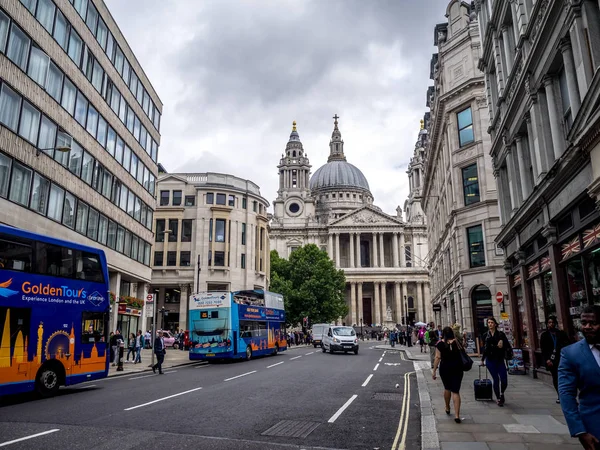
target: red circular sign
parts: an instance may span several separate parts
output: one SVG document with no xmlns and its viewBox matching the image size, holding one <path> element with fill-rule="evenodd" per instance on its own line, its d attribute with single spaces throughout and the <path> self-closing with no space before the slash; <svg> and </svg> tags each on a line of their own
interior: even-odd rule
<svg viewBox="0 0 600 450">
<path fill-rule="evenodd" d="M 502 303 L 504 299 L 504 295 L 503 293 L 499 291 L 496 295 L 496 300 L 498 303 Z"/>
<path fill-rule="evenodd" d="M 153 296 L 152 294 L 148 294 L 147 296 L 147 300 L 148 302 L 152 302 L 153 300 Z"/>
</svg>

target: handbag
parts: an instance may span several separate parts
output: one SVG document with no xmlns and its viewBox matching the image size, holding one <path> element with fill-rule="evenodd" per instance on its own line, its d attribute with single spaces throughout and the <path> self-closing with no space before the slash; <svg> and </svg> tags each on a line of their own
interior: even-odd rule
<svg viewBox="0 0 600 450">
<path fill-rule="evenodd" d="M 460 353 L 463 372 L 465 372 L 470 371 L 473 365 L 473 361 L 470 356 L 466 353 L 465 349 L 456 341 Z"/>
</svg>

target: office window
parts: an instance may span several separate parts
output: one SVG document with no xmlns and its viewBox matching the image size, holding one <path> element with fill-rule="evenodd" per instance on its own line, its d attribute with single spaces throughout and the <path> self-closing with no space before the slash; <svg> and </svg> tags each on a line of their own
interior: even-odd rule
<svg viewBox="0 0 600 450">
<path fill-rule="evenodd" d="M 229 195 L 228 200 L 228 206 L 233 207 L 235 207 L 235 196 L 233 195 Z"/>
<path fill-rule="evenodd" d="M 12 164 L 12 159 L 0 153 L 0 195 L 2 198 L 6 198 L 8 194 L 8 189 L 10 176 L 10 172 Z"/>
<path fill-rule="evenodd" d="M 225 266 L 225 252 L 221 251 L 215 251 L 214 254 L 214 266 L 218 266 L 221 267 Z"/>
<path fill-rule="evenodd" d="M 163 252 L 161 251 L 155 251 L 154 256 L 154 266 L 163 266 Z"/>
<path fill-rule="evenodd" d="M 78 200 L 77 205 L 77 210 L 75 227 L 76 231 L 86 236 L 87 229 L 88 209 L 88 205 Z"/>
<path fill-rule="evenodd" d="M 225 205 L 226 203 L 226 196 L 225 194 L 217 193 L 216 198 L 216 204 L 219 205 Z"/>
<path fill-rule="evenodd" d="M 180 253 L 180 266 L 190 266 L 191 254 L 191 252 L 189 251 L 183 251 L 181 252 Z"/>
<path fill-rule="evenodd" d="M 155 241 L 158 242 L 164 242 L 165 221 L 165 219 L 158 219 L 156 220 Z"/>
<path fill-rule="evenodd" d="M 88 219 L 87 237 L 93 240 L 97 240 L 99 214 L 94 208 L 89 208 Z"/>
<path fill-rule="evenodd" d="M 1 11 L 0 12 L 0 52 L 4 52 L 8 34 L 9 26 L 10 21 L 8 16 L 6 15 Z"/>
<path fill-rule="evenodd" d="M 462 169 L 463 185 L 464 198 L 465 206 L 475 203 L 480 202 L 480 197 L 478 179 L 477 164 L 473 164 L 469 166 Z"/>
<path fill-rule="evenodd" d="M 37 141 L 40 119 L 41 113 L 29 103 L 25 101 L 22 108 L 19 129 L 19 135 L 31 143 L 35 145 Z"/>
<path fill-rule="evenodd" d="M 242 245 L 246 245 L 246 223 L 242 223 L 241 241 L 241 243 Z"/>
<path fill-rule="evenodd" d="M 33 183 L 32 193 L 31 197 L 30 208 L 36 212 L 42 215 L 46 215 L 46 212 L 48 201 L 49 190 L 50 184 L 49 180 L 35 173 Z"/>
<path fill-rule="evenodd" d="M 170 230 L 168 242 L 177 242 L 178 238 L 178 219 L 169 219 L 169 232 Z"/>
<path fill-rule="evenodd" d="M 223 219 L 216 219 L 215 241 L 216 242 L 225 242 L 225 237 L 226 221 Z"/>
<path fill-rule="evenodd" d="M 51 157 L 53 156 L 53 152 L 55 145 L 57 131 L 57 127 L 55 123 L 49 120 L 46 116 L 42 116 L 40 130 L 38 138 L 38 148 L 46 153 Z"/>
<path fill-rule="evenodd" d="M 160 206 L 167 206 L 169 203 L 169 191 L 161 191 L 160 194 Z"/>
<path fill-rule="evenodd" d="M 100 215 L 99 219 L 98 232 L 98 242 L 104 245 L 106 245 L 107 240 L 108 224 L 108 220 L 106 216 Z"/>
<path fill-rule="evenodd" d="M 21 101 L 21 97 L 5 84 L 2 83 L 0 95 L 0 122 L 7 126 L 7 127 L 13 131 L 17 131 Z"/>
<path fill-rule="evenodd" d="M 107 121 L 100 115 L 98 118 L 98 125 L 96 137 L 97 141 L 99 142 L 102 147 L 106 147 Z"/>
<path fill-rule="evenodd" d="M 185 206 L 195 206 L 195 196 L 185 196 Z"/>
<path fill-rule="evenodd" d="M 47 216 L 51 219 L 55 221 L 60 222 L 63 209 L 64 194 L 64 190 L 56 185 L 52 184 L 50 190 L 50 194 L 48 203 L 48 207 Z"/>
<path fill-rule="evenodd" d="M 13 22 L 6 52 L 7 57 L 24 71 L 26 71 L 30 44 L 30 40 Z"/>
<path fill-rule="evenodd" d="M 253 212 L 257 212 L 257 201 L 253 201 Z"/>
<path fill-rule="evenodd" d="M 206 196 L 206 203 L 209 204 L 213 204 L 214 202 L 214 193 L 207 193 Z"/>
<path fill-rule="evenodd" d="M 109 248 L 114 249 L 116 245 L 117 225 L 114 221 L 109 221 L 108 227 L 108 231 L 107 244 Z"/>
<path fill-rule="evenodd" d="M 61 105 L 69 114 L 73 116 L 75 111 L 76 99 L 77 91 L 75 87 L 71 81 L 67 77 L 64 80 L 63 88 L 62 92 Z"/>
<path fill-rule="evenodd" d="M 212 217 L 209 221 L 209 242 L 212 242 L 213 236 L 213 221 Z"/>
<path fill-rule="evenodd" d="M 70 193 L 66 191 L 63 209 L 63 214 L 62 221 L 63 225 L 73 229 L 75 222 L 76 198 Z"/>
<path fill-rule="evenodd" d="M 96 137 L 98 122 L 98 113 L 93 106 L 89 105 L 88 112 L 86 129 L 94 138 Z"/>
<path fill-rule="evenodd" d="M 184 219 L 183 218 L 182 223 L 181 242 L 191 242 L 192 232 L 192 220 L 190 219 Z"/>
<path fill-rule="evenodd" d="M 49 66 L 48 74 L 45 80 L 45 86 L 46 90 L 57 102 L 61 102 L 61 93 L 63 85 L 63 81 L 64 77 L 63 73 L 51 62 Z"/>
<path fill-rule="evenodd" d="M 14 161 L 12 172 L 9 200 L 15 202 L 24 206 L 28 206 L 32 175 L 32 171 L 18 163 Z"/>
<path fill-rule="evenodd" d="M 462 111 L 457 114 L 458 125 L 459 139 L 459 144 L 461 147 L 467 144 L 474 142 L 473 123 L 471 109 L 470 107 Z"/>
<path fill-rule="evenodd" d="M 167 266 L 176 266 L 176 260 L 177 252 L 173 251 L 168 251 L 167 254 Z"/>
<path fill-rule="evenodd" d="M 65 51 L 67 51 L 68 47 L 69 24 L 60 10 L 56 10 L 56 15 L 53 35 L 55 39 L 63 49 Z"/>
<path fill-rule="evenodd" d="M 30 77 L 40 85 L 44 86 L 46 82 L 48 69 L 50 62 L 50 58 L 41 50 L 37 47 L 32 47 L 31 52 L 28 70 L 27 72 Z"/>
<path fill-rule="evenodd" d="M 124 245 L 123 252 L 126 256 L 130 257 L 131 255 L 131 232 L 127 230 L 125 230 L 124 237 Z"/>
<path fill-rule="evenodd" d="M 88 103 L 87 99 L 84 97 L 80 91 L 77 92 L 77 97 L 75 105 L 75 112 L 74 117 L 82 127 L 85 127 L 86 119 L 87 115 Z"/>
<path fill-rule="evenodd" d="M 242 207 L 243 209 L 247 209 L 247 199 L 248 198 L 244 197 L 242 199 Z"/>
<path fill-rule="evenodd" d="M 244 269 L 246 268 L 246 254 L 242 253 L 241 256 L 241 268 Z"/>
<path fill-rule="evenodd" d="M 82 50 L 83 44 L 81 39 L 74 29 L 71 29 L 69 43 L 68 55 L 78 67 L 81 61 Z"/>
<path fill-rule="evenodd" d="M 177 206 L 181 205 L 182 197 L 182 191 L 178 190 L 174 191 L 172 191 L 172 204 L 173 206 Z"/>
<path fill-rule="evenodd" d="M 481 267 L 486 265 L 485 260 L 484 245 L 483 238 L 482 225 L 467 228 L 468 245 L 470 266 L 472 268 L 477 267 Z"/>
</svg>

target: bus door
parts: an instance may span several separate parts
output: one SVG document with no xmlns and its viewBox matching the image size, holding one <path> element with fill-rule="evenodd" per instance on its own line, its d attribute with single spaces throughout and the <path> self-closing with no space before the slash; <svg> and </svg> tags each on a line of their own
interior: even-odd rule
<svg viewBox="0 0 600 450">
<path fill-rule="evenodd" d="M 233 354 L 236 355 L 238 350 L 238 333 L 237 331 L 233 331 Z"/>
</svg>

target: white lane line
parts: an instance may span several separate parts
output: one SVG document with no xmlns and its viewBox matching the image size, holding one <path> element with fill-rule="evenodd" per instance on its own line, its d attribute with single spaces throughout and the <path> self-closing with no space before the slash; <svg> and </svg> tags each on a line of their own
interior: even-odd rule
<svg viewBox="0 0 600 450">
<path fill-rule="evenodd" d="M 203 364 L 201 365 L 197 365 L 193 367 L 195 369 L 207 367 L 209 367 L 209 364 Z"/>
<path fill-rule="evenodd" d="M 362 385 L 362 387 L 366 387 L 373 376 L 373 374 L 370 374 Z"/>
<path fill-rule="evenodd" d="M 96 385 L 94 384 L 90 385 L 87 385 L 78 387 L 76 388 L 80 390 L 82 389 L 86 389 L 94 387 L 96 387 Z"/>
<path fill-rule="evenodd" d="M 304 355 L 306 356 L 310 355 L 316 352 L 313 351 L 311 352 L 310 352 Z"/>
<path fill-rule="evenodd" d="M 384 357 L 380 358 L 378 362 L 381 363 L 383 358 Z"/>
<path fill-rule="evenodd" d="M 378 369 L 379 365 L 379 363 L 377 363 L 374 368 L 373 370 L 376 371 Z"/>
<path fill-rule="evenodd" d="M 177 370 L 172 370 L 174 371 L 168 371 L 164 372 L 164 374 L 168 374 L 177 372 Z"/>
<path fill-rule="evenodd" d="M 45 435 L 60 431 L 59 429 L 52 429 L 47 431 L 20 438 L 13 440 L 0 443 L 0 447 L 7 446 L 16 443 L 34 438 Z"/>
<path fill-rule="evenodd" d="M 337 419 L 344 411 L 345 409 L 349 407 L 352 402 L 357 398 L 357 395 L 355 394 L 328 420 L 328 423 L 334 423 Z"/>
<path fill-rule="evenodd" d="M 134 410 L 135 409 L 153 404 L 162 401 L 193 392 L 202 389 L 202 387 L 198 387 L 193 389 L 176 394 L 158 399 L 150 402 L 124 409 L 126 411 Z"/>
<path fill-rule="evenodd" d="M 254 371 L 248 372 L 240 375 L 225 379 L 224 381 L 229 381 L 235 379 L 252 374 L 257 372 L 256 370 Z"/>
<path fill-rule="evenodd" d="M 290 359 L 290 360 L 294 360 L 302 357 L 302 355 L 299 356 L 291 358 Z"/>
<path fill-rule="evenodd" d="M 284 363 L 284 361 L 280 361 L 282 362 L 279 362 L 275 364 L 273 364 L 269 366 L 267 366 L 267 368 L 271 368 L 279 365 Z"/>
<path fill-rule="evenodd" d="M 157 376 L 159 374 L 149 374 L 151 375 L 136 376 L 138 377 L 129 378 L 128 380 L 135 380 L 144 378 Z"/>
</svg>

